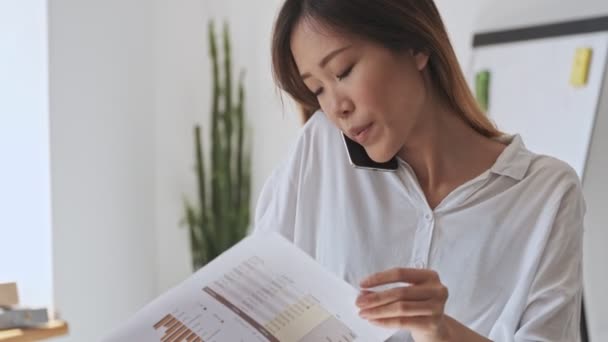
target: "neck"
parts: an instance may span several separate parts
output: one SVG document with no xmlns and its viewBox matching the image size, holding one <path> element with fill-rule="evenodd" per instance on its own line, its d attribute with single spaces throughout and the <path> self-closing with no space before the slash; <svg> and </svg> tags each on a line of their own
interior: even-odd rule
<svg viewBox="0 0 608 342">
<path fill-rule="evenodd" d="M 492 166 L 499 154 L 504 149 L 503 145 L 480 134 L 465 122 L 457 113 L 445 106 L 436 105 L 431 107 L 423 115 L 423 119 L 416 126 L 398 155 L 412 167 L 431 205 L 432 198 L 441 199 L 457 186 L 477 176 Z"/>
</svg>

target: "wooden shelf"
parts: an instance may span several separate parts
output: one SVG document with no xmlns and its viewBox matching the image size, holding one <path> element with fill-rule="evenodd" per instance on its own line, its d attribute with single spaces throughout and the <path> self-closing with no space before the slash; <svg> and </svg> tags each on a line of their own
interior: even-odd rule
<svg viewBox="0 0 608 342">
<path fill-rule="evenodd" d="M 38 341 L 54 337 L 65 335 L 68 333 L 68 326 L 66 322 L 62 321 L 52 321 L 45 326 L 37 327 L 39 328 L 18 329 L 0 330 L 0 342 L 23 342 Z"/>
</svg>

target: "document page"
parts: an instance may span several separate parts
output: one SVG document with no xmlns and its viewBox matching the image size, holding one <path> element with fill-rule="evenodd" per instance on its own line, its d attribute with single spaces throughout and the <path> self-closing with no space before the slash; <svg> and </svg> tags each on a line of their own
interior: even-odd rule
<svg viewBox="0 0 608 342">
<path fill-rule="evenodd" d="M 254 341 L 289 342 L 348 342 L 352 341 L 383 342 L 397 331 L 375 326 L 358 316 L 358 309 L 355 305 L 358 290 L 324 269 L 313 259 L 277 233 L 271 234 L 255 234 L 246 238 L 201 269 L 182 283 L 161 296 L 143 308 L 124 324 L 108 335 L 103 341 L 222 342 Z"/>
</svg>

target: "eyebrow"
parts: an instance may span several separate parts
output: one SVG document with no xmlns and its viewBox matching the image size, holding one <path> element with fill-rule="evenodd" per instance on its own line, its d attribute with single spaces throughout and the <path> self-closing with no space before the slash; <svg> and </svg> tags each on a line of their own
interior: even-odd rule
<svg viewBox="0 0 608 342">
<path fill-rule="evenodd" d="M 322 69 L 323 68 L 336 56 L 342 52 L 352 47 L 352 45 L 349 45 L 344 47 L 340 48 L 337 49 L 327 55 L 320 61 L 319 65 Z M 312 77 L 310 73 L 307 72 L 301 75 L 301 76 L 303 80 L 309 77 Z"/>
</svg>

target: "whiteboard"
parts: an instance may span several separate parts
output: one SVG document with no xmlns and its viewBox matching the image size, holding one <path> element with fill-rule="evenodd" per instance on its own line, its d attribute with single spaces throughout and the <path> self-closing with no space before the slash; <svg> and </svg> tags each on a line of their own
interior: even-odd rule
<svg viewBox="0 0 608 342">
<path fill-rule="evenodd" d="M 476 48 L 473 55 L 472 68 L 469 80 L 473 86 L 476 73 L 486 70 L 491 72 L 490 81 L 488 114 L 502 132 L 512 134 L 520 134 L 528 149 L 536 153 L 554 156 L 570 164 L 582 179 L 585 167 L 594 121 L 597 111 L 602 82 L 606 69 L 606 56 L 608 52 L 608 31 L 483 46 Z M 585 87 L 577 88 L 569 84 L 575 56 L 576 48 L 589 47 L 593 50 L 588 81 Z"/>
</svg>

